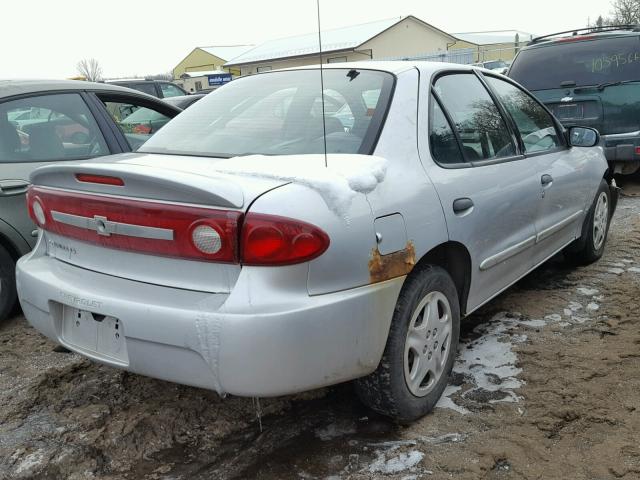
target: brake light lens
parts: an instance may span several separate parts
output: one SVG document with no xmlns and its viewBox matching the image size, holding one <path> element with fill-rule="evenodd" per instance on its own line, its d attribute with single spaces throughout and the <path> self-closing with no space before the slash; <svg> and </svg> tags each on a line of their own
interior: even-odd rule
<svg viewBox="0 0 640 480">
<path fill-rule="evenodd" d="M 80 173 L 75 175 L 76 179 L 80 182 L 87 183 L 91 183 L 108 185 L 119 186 L 124 186 L 124 182 L 121 178 L 110 176 L 87 174 Z"/>
<path fill-rule="evenodd" d="M 560 38 L 555 41 L 558 42 L 567 42 L 580 41 L 592 39 L 595 38 L 591 35 L 572 35 L 572 36 Z"/>
<path fill-rule="evenodd" d="M 321 229 L 308 223 L 285 217 L 255 213 L 249 213 L 244 216 L 241 212 L 140 200 L 122 197 L 81 193 L 31 186 L 27 193 L 28 210 L 31 217 L 41 228 L 53 233 L 109 248 L 166 256 L 226 263 L 239 263 L 252 266 L 282 266 L 306 262 L 318 257 L 328 249 L 330 242 L 329 236 Z"/>
<path fill-rule="evenodd" d="M 146 135 L 151 134 L 152 129 L 150 125 L 144 124 L 138 124 L 132 127 L 132 133 L 137 134 L 142 134 Z"/>
<path fill-rule="evenodd" d="M 326 251 L 330 243 L 329 237 L 324 231 L 313 225 L 293 219 L 283 217 L 249 212 L 246 216 L 243 223 L 241 241 L 241 258 L 243 264 L 257 266 L 275 266 L 290 265 L 305 262 L 316 258 Z"/>
</svg>

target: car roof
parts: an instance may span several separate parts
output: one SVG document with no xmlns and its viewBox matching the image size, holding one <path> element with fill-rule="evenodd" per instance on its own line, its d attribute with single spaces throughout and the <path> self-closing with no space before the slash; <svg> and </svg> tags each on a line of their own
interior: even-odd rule
<svg viewBox="0 0 640 480">
<path fill-rule="evenodd" d="M 28 79 L 24 80 L 0 80 L 0 99 L 19 95 L 55 91 L 96 91 L 132 94 L 157 101 L 157 98 L 129 88 L 103 83 L 99 83 L 76 80 L 45 80 Z"/>
<path fill-rule="evenodd" d="M 125 84 L 134 83 L 144 83 L 167 82 L 171 83 L 170 82 L 166 80 L 142 79 L 144 78 L 132 78 L 130 79 L 119 79 L 107 80 L 104 82 L 108 84 L 112 84 L 127 83 Z"/>
</svg>

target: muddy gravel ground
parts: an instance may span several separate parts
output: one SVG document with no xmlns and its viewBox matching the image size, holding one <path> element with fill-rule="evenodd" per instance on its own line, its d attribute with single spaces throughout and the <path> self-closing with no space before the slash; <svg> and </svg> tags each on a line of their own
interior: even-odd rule
<svg viewBox="0 0 640 480">
<path fill-rule="evenodd" d="M 366 410 L 355 398 L 348 384 L 299 396 L 273 399 L 220 398 L 214 393 L 137 376 L 88 362 L 75 354 L 56 351 L 55 345 L 31 329 L 21 315 L 0 326 L 0 478 L 129 479 L 443 479 L 640 479 L 640 251 L 640 190 L 637 184 L 624 185 L 627 196 L 621 198 L 604 258 L 595 265 L 576 269 L 567 268 L 558 256 L 464 321 L 459 356 L 450 386 L 434 413 L 410 426 L 398 426 Z"/>
</svg>

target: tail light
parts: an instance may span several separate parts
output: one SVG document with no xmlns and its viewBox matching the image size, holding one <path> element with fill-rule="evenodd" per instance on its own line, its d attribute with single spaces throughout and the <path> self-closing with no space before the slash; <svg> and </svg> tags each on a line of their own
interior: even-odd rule
<svg viewBox="0 0 640 480">
<path fill-rule="evenodd" d="M 31 218 L 42 228 L 53 233 L 106 247 L 150 254 L 229 263 L 239 263 L 237 243 L 239 224 L 242 217 L 241 212 L 147 201 L 126 198 L 85 194 L 31 186 L 26 197 Z"/>
<path fill-rule="evenodd" d="M 245 217 L 242 228 L 241 245 L 241 251 L 242 263 L 246 265 L 269 266 L 289 265 L 309 261 L 319 256 L 328 249 L 330 241 L 328 235 L 317 227 L 307 223 L 283 217 L 253 213 L 248 213 Z"/>
<path fill-rule="evenodd" d="M 143 124 L 138 124 L 132 127 L 132 133 L 137 134 L 142 134 L 146 135 L 151 134 L 152 130 L 152 129 L 151 125 Z"/>
<path fill-rule="evenodd" d="M 113 196 L 86 194 L 32 186 L 27 193 L 27 200 L 30 217 L 43 229 L 53 233 L 106 247 L 151 254 L 217 262 L 234 263 L 256 266 L 280 266 L 301 263 L 316 258 L 326 251 L 330 243 L 328 235 L 316 226 L 300 221 L 283 217 L 249 212 L 244 218 L 242 212 L 140 200 Z"/>
</svg>

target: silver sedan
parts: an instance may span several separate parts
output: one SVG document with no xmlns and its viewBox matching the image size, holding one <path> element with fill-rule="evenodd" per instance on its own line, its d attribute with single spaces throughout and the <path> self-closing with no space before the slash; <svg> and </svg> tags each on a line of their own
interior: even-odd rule
<svg viewBox="0 0 640 480">
<path fill-rule="evenodd" d="M 277 396 L 356 379 L 357 392 L 369 407 L 405 422 L 429 413 L 446 387 L 457 349 L 461 320 L 561 250 L 572 263 L 590 263 L 601 257 L 618 195 L 594 130 L 578 127 L 565 130 L 544 106 L 514 82 L 494 72 L 466 66 L 437 63 L 369 62 L 327 66 L 322 73 L 324 90 L 321 94 L 320 70 L 314 67 L 267 73 L 239 79 L 205 97 L 168 124 L 135 153 L 40 168 L 32 174 L 28 200 L 30 215 L 41 229 L 36 249 L 17 263 L 18 295 L 28 321 L 49 338 L 91 359 L 141 374 L 239 396 Z"/>
</svg>

